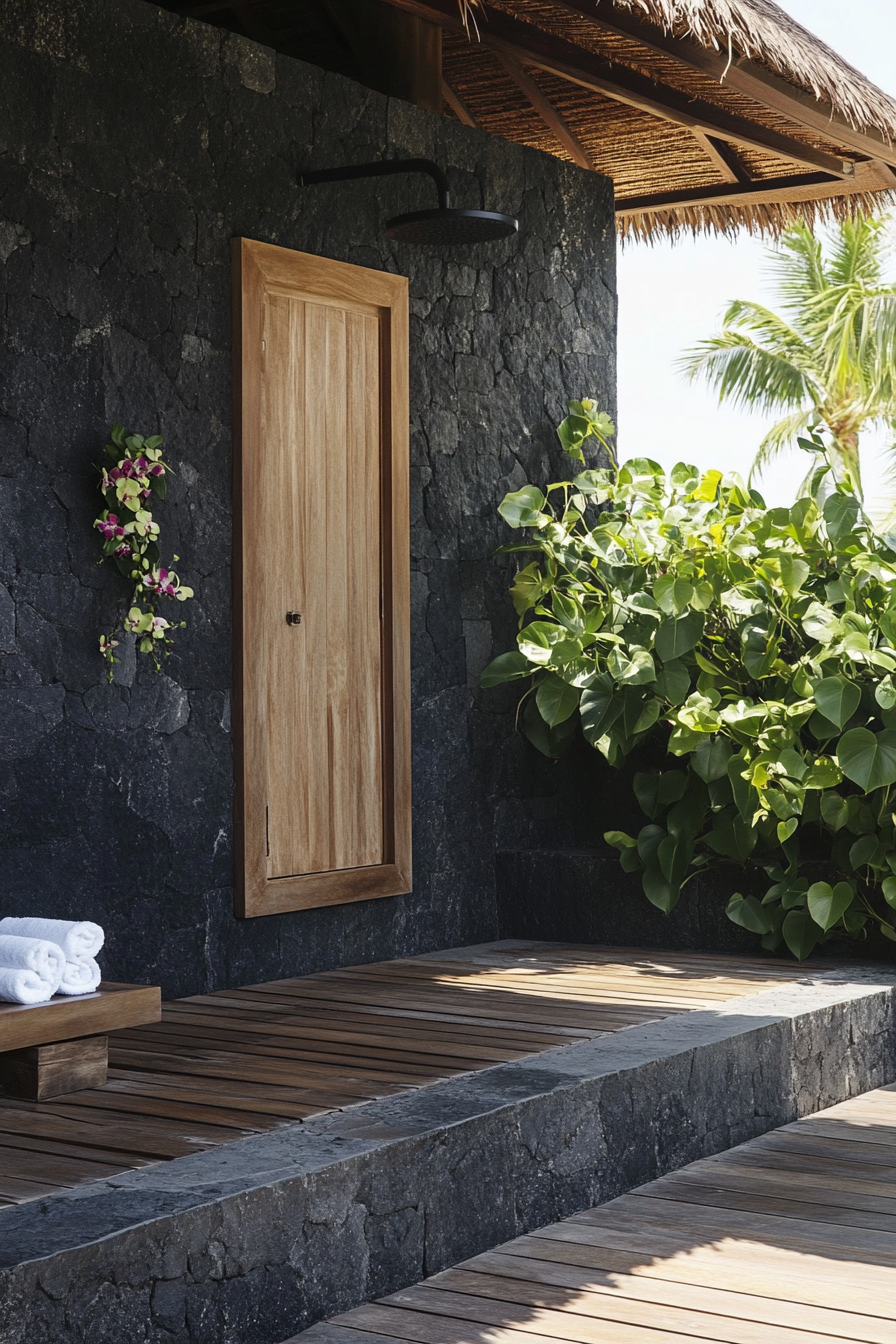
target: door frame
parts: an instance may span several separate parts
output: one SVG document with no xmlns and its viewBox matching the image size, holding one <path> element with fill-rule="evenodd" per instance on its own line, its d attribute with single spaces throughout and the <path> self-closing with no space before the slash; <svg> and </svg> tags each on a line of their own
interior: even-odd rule
<svg viewBox="0 0 896 1344">
<path fill-rule="evenodd" d="M 233 600 L 234 620 L 235 914 L 244 918 L 407 893 L 411 890 L 410 625 L 408 279 L 239 237 L 232 239 L 233 283 L 233 405 L 234 489 Z M 261 530 L 256 524 L 259 499 L 256 445 L 262 432 L 261 360 L 247 357 L 252 350 L 261 352 L 264 296 L 268 285 L 309 298 L 376 306 L 380 317 L 381 377 L 388 380 L 381 437 L 381 558 L 384 762 L 384 863 L 371 866 L 272 878 L 267 876 L 265 740 L 262 703 L 265 695 L 253 679 L 254 615 L 251 593 L 263 576 L 262 552 L 251 543 Z"/>
</svg>

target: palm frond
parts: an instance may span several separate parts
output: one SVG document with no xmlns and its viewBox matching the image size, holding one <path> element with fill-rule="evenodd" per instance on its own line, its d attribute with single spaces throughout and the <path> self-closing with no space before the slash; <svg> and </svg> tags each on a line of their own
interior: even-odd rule
<svg viewBox="0 0 896 1344">
<path fill-rule="evenodd" d="M 823 422 L 829 432 L 828 456 L 835 479 L 851 478 L 861 493 L 859 438 L 864 427 L 878 422 L 896 427 L 896 285 L 884 283 L 884 261 L 896 245 L 896 235 L 887 220 L 858 218 L 845 220 L 824 244 L 804 223 L 792 227 L 770 255 L 781 312 L 752 301 L 736 300 L 726 309 L 721 332 L 686 351 L 676 365 L 690 381 L 703 380 L 720 399 L 748 409 L 777 412 L 780 417 L 763 438 L 752 470 L 758 470 L 787 448 L 812 420 Z"/>
<path fill-rule="evenodd" d="M 764 347 L 745 334 L 730 330 L 700 343 L 676 362 L 678 369 L 691 381 L 701 380 L 718 393 L 719 402 L 730 401 L 736 405 L 759 410 L 769 410 L 815 404 L 814 381 L 791 360 L 777 351 Z"/>
<path fill-rule="evenodd" d="M 830 258 L 825 269 L 833 286 L 860 283 L 873 286 L 879 283 L 886 254 L 890 249 L 887 233 L 887 221 L 883 218 L 856 217 L 844 220 L 833 236 Z"/>
<path fill-rule="evenodd" d="M 821 244 L 807 224 L 799 223 L 785 233 L 778 245 L 770 250 L 768 255 L 769 267 L 775 290 L 784 308 L 796 314 L 800 313 L 805 303 L 824 290 L 827 284 Z"/>
<path fill-rule="evenodd" d="M 799 409 L 782 418 L 771 427 L 761 442 L 750 468 L 750 481 L 785 450 L 796 446 L 796 439 L 818 420 L 817 411 L 813 407 Z M 814 464 L 810 472 L 815 470 Z"/>
<path fill-rule="evenodd" d="M 723 316 L 723 334 L 730 330 L 752 333 L 768 349 L 798 362 L 804 367 L 808 367 L 814 360 L 811 346 L 794 327 L 768 307 L 753 301 L 735 300 L 728 307 Z"/>
</svg>

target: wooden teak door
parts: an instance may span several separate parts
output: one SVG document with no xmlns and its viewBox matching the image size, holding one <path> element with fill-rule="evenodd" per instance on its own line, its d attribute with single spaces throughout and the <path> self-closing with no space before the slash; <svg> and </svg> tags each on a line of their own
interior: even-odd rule
<svg viewBox="0 0 896 1344">
<path fill-rule="evenodd" d="M 239 238 L 234 244 L 236 439 L 235 467 L 237 658 L 237 761 L 238 913 L 248 916 L 401 893 L 410 890 L 410 818 L 407 289 L 406 279 Z"/>
</svg>

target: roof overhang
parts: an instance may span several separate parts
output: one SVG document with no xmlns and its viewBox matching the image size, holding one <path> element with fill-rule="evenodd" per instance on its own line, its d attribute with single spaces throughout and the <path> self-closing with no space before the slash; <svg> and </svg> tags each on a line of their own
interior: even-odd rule
<svg viewBox="0 0 896 1344">
<path fill-rule="evenodd" d="M 768 0 L 478 0 L 459 6 L 458 0 L 386 0 L 389 6 L 428 26 L 438 39 L 427 46 L 428 60 L 440 59 L 435 107 L 467 124 L 572 161 L 613 179 L 621 232 L 646 237 L 658 231 L 746 228 L 775 233 L 794 218 L 866 212 L 890 203 L 896 190 L 896 103 Z M 350 16 L 380 0 L 210 0 L 195 6 L 174 0 L 167 7 L 239 28 L 291 54 L 339 69 L 321 36 L 327 25 L 351 46 Z"/>
</svg>

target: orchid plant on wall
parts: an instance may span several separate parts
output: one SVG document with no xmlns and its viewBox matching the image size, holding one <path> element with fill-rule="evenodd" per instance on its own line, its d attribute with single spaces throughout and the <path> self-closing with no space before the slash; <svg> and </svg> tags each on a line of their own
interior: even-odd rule
<svg viewBox="0 0 896 1344">
<path fill-rule="evenodd" d="M 138 651 L 151 655 L 157 672 L 173 647 L 172 630 L 185 622 L 171 622 L 159 614 L 159 606 L 166 598 L 184 602 L 193 596 L 193 589 L 181 583 L 176 572 L 162 566 L 159 543 L 160 529 L 148 505 L 165 497 L 169 467 L 161 458 L 162 436 L 145 437 L 127 432 L 121 424 L 113 424 L 105 451 L 114 465 L 100 465 L 100 488 L 106 507 L 93 525 L 103 538 L 103 553 L 134 586 L 129 609 L 121 622 L 109 634 L 100 636 L 100 652 L 107 662 L 111 682 L 119 639 L 115 637 L 123 632 L 134 635 Z"/>
</svg>

